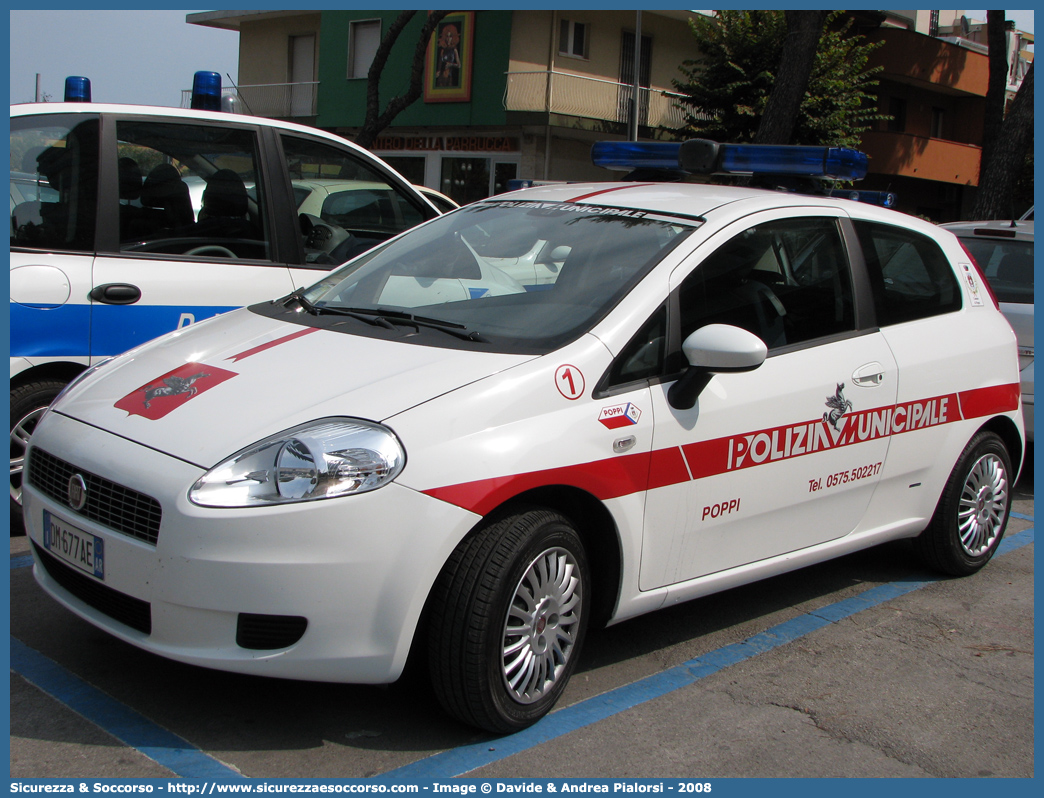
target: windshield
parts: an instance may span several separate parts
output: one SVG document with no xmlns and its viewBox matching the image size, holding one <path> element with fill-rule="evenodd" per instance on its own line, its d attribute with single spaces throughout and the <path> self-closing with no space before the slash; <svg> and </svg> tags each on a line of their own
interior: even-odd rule
<svg viewBox="0 0 1044 798">
<path fill-rule="evenodd" d="M 545 353 L 581 335 L 597 322 L 669 251 L 699 224 L 695 221 L 637 211 L 557 202 L 493 201 L 475 204 L 425 225 L 383 248 L 355 260 L 304 292 L 303 299 L 314 314 L 343 314 L 399 324 L 403 318 L 440 323 L 483 344 L 491 351 Z"/>
<path fill-rule="evenodd" d="M 1027 304 L 1033 304 L 1034 283 L 1033 274 L 1033 241 L 978 237 L 961 237 L 962 242 L 981 267 L 994 293 L 1000 302 Z"/>
</svg>

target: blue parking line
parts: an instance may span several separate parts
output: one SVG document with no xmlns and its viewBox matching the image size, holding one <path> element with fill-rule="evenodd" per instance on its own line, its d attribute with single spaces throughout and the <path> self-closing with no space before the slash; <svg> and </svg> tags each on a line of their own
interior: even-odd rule
<svg viewBox="0 0 1044 798">
<path fill-rule="evenodd" d="M 460 776 L 668 694 L 731 666 L 786 644 L 837 621 L 947 578 L 941 577 L 922 580 L 900 581 L 883 584 L 851 597 L 782 623 L 744 641 L 707 653 L 668 670 L 554 712 L 530 728 L 515 734 L 449 750 L 381 774 L 374 778 L 384 781 L 417 781 Z M 1002 555 L 1034 542 L 1034 530 L 1029 528 L 1004 539 L 998 548 L 997 555 Z M 1028 516 L 1017 517 L 1033 521 Z"/>
<path fill-rule="evenodd" d="M 838 621 L 946 578 L 889 582 L 779 624 L 744 641 L 712 651 L 666 671 L 559 710 L 523 732 L 449 750 L 376 776 L 377 781 L 416 781 L 459 776 L 554 739 L 690 685 L 724 669 L 791 642 Z M 181 777 L 205 779 L 239 779 L 245 777 L 86 682 L 11 636 L 11 670 L 127 745 L 134 748 Z M 997 549 L 997 557 L 1035 542 L 1032 527 L 1005 538 Z M 12 557 L 11 570 L 32 564 L 32 556 Z M 1012 517 L 1033 521 L 1030 516 L 1012 513 Z"/>
<path fill-rule="evenodd" d="M 10 566 L 11 570 L 16 570 L 20 568 L 31 566 L 33 562 L 33 558 L 32 555 L 21 555 L 23 556 L 13 557 L 11 560 Z"/>
<path fill-rule="evenodd" d="M 243 775 L 201 751 L 180 737 L 156 724 L 129 707 L 80 679 L 58 664 L 11 636 L 10 641 L 10 664 L 11 670 L 126 745 L 137 750 L 180 777 L 207 780 L 243 779 Z"/>
</svg>

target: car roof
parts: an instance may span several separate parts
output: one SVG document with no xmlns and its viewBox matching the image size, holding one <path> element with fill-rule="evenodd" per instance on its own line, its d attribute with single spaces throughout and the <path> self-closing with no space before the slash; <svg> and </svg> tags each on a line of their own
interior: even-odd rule
<svg viewBox="0 0 1044 798">
<path fill-rule="evenodd" d="M 10 105 L 10 118 L 42 114 L 97 114 L 102 113 L 132 115 L 138 114 L 152 116 L 168 117 L 173 119 L 215 122 L 227 124 L 262 125 L 327 138 L 341 143 L 346 142 L 354 148 L 362 151 L 373 157 L 369 152 L 344 138 L 313 127 L 256 116 L 170 107 L 109 103 L 27 103 Z"/>
<path fill-rule="evenodd" d="M 596 205 L 705 219 L 716 214 L 741 216 L 763 210 L 798 207 L 832 209 L 857 218 L 870 219 L 919 230 L 929 235 L 938 230 L 937 226 L 912 216 L 865 203 L 821 195 L 702 183 L 662 182 L 617 182 L 613 183 L 568 183 L 537 186 L 494 196 L 482 201 L 538 201 Z"/>
</svg>

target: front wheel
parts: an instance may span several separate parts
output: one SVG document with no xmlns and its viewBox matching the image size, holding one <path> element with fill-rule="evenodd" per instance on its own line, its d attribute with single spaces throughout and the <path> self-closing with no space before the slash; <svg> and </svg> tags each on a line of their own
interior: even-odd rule
<svg viewBox="0 0 1044 798">
<path fill-rule="evenodd" d="M 10 447 L 10 506 L 11 534 L 18 534 L 23 530 L 21 504 L 23 476 L 26 452 L 33 432 L 44 412 L 65 386 L 66 382 L 56 379 L 42 379 L 19 386 L 10 392 L 10 416 L 11 424 Z"/>
<path fill-rule="evenodd" d="M 575 668 L 587 625 L 590 578 L 584 547 L 571 521 L 551 510 L 533 509 L 503 518 L 467 538 L 452 555 L 434 587 L 428 631 L 429 669 L 434 690 L 445 710 L 462 721 L 495 733 L 509 733 L 528 727 L 546 714 L 558 700 Z"/>
<path fill-rule="evenodd" d="M 915 541 L 917 550 L 928 565 L 942 572 L 957 576 L 969 575 L 981 569 L 992 557 L 1003 536 L 1010 512 L 1013 473 L 1009 453 L 1002 439 L 994 433 L 985 431 L 976 435 L 966 447 L 951 473 L 930 525 Z"/>
</svg>

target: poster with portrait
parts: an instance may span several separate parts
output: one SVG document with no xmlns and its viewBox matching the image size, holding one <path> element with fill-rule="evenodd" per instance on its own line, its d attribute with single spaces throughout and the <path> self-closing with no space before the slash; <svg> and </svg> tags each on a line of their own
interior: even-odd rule
<svg viewBox="0 0 1044 798">
<path fill-rule="evenodd" d="M 427 53 L 424 80 L 424 102 L 469 102 L 471 94 L 474 24 L 474 11 L 450 13 L 435 26 Z"/>
</svg>

